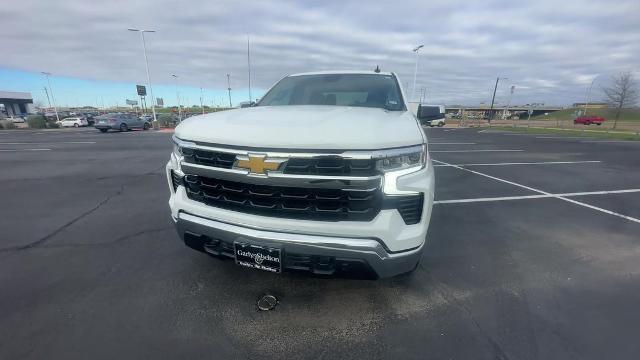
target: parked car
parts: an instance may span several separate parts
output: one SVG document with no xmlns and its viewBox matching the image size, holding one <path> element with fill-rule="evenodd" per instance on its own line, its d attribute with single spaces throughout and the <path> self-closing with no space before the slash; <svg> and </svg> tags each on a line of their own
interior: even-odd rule
<svg viewBox="0 0 640 360">
<path fill-rule="evenodd" d="M 95 124 L 94 115 L 89 113 L 86 113 L 82 115 L 84 116 L 84 117 L 88 123 L 88 126 L 93 126 Z"/>
<path fill-rule="evenodd" d="M 89 126 L 88 121 L 81 117 L 69 117 L 56 122 L 60 127 L 80 127 Z"/>
<path fill-rule="evenodd" d="M 427 151 L 427 138 L 414 113 L 409 110 L 396 74 L 377 70 L 306 73 L 288 76 L 273 86 L 255 106 L 212 113 L 187 119 L 177 126 L 173 139 L 173 152 L 166 167 L 170 195 L 169 204 L 173 220 L 185 245 L 209 255 L 233 260 L 240 266 L 272 272 L 298 271 L 321 275 L 361 274 L 365 277 L 388 277 L 416 270 L 422 256 L 434 198 L 434 169 Z"/>
<path fill-rule="evenodd" d="M 17 116 L 14 116 L 6 118 L 6 120 L 10 120 L 13 123 L 25 123 L 25 117 Z"/>
<path fill-rule="evenodd" d="M 593 124 L 600 125 L 605 121 L 605 117 L 593 116 L 582 116 L 575 119 L 574 120 L 574 124 L 580 124 L 589 125 Z"/>
<path fill-rule="evenodd" d="M 417 115 L 420 122 L 423 126 L 428 126 L 432 127 L 436 126 L 441 127 L 446 124 L 445 119 L 445 105 L 430 105 L 420 104 L 418 108 Z"/>
<path fill-rule="evenodd" d="M 134 129 L 139 129 L 148 130 L 151 126 L 150 122 L 138 118 L 135 114 L 123 113 L 110 113 L 95 118 L 96 121 L 94 127 L 104 133 L 110 130 L 128 131 Z"/>
<path fill-rule="evenodd" d="M 141 120 L 149 122 L 153 121 L 153 115 L 148 114 L 144 114 L 139 117 Z"/>
</svg>

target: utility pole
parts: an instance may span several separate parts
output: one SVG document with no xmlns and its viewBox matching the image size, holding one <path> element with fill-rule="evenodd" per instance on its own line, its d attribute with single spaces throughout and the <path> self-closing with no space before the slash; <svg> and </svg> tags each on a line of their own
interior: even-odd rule
<svg viewBox="0 0 640 360">
<path fill-rule="evenodd" d="M 413 83 L 411 100 L 414 100 L 415 98 L 416 82 L 417 78 L 418 64 L 419 54 L 419 50 L 425 46 L 422 44 L 413 49 L 413 53 L 414 51 L 416 55 L 415 61 L 414 76 Z"/>
<path fill-rule="evenodd" d="M 251 71 L 250 52 L 250 48 L 249 35 L 247 35 L 247 53 L 248 73 L 248 85 L 249 99 L 249 103 L 250 105 L 252 101 L 251 86 Z"/>
<path fill-rule="evenodd" d="M 49 89 L 51 92 L 51 99 L 53 103 L 54 111 L 56 116 L 56 120 L 59 122 L 60 121 L 58 113 L 54 95 L 51 85 L 49 77 L 50 77 L 51 73 L 47 72 L 41 72 L 46 78 Z"/>
<path fill-rule="evenodd" d="M 493 93 L 491 105 L 490 108 L 489 120 L 489 124 L 493 118 L 493 110 L 496 92 L 498 84 L 500 79 L 506 79 L 508 78 L 503 78 L 497 77 L 496 80 Z"/>
<path fill-rule="evenodd" d="M 232 90 L 230 86 L 230 74 L 226 74 L 228 82 L 228 89 L 229 104 L 229 108 L 232 108 L 231 95 L 231 90 Z"/>
<path fill-rule="evenodd" d="M 203 116 L 205 113 L 203 102 L 203 89 L 204 88 L 200 87 L 201 94 L 200 98 L 200 102 L 202 113 Z"/>
</svg>

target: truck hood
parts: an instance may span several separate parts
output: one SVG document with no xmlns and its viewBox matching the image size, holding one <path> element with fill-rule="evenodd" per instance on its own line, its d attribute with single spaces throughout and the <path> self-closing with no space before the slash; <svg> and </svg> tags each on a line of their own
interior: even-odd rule
<svg viewBox="0 0 640 360">
<path fill-rule="evenodd" d="M 339 106 L 320 106 L 303 105 L 299 106 L 262 106 L 224 111 L 192 117 L 182 122 L 175 130 L 175 135 L 183 140 L 244 147 L 295 149 L 371 150 L 415 145 L 423 142 L 422 132 L 413 114 L 408 111 L 387 111 L 383 109 Z"/>
</svg>

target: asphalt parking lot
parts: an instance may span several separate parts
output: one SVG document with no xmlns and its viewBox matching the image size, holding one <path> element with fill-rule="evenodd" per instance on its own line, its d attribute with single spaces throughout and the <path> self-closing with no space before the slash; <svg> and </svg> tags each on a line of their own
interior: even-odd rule
<svg viewBox="0 0 640 360">
<path fill-rule="evenodd" d="M 92 129 L 0 132 L 0 338 L 0 359 L 225 358 L 572 359 L 636 359 L 640 351 L 640 280 L 640 142 L 611 142 L 530 134 L 509 134 L 485 129 L 427 129 L 436 172 L 436 200 L 422 263 L 414 274 L 385 280 L 325 279 L 288 274 L 278 275 L 241 268 L 228 261 L 217 261 L 183 246 L 174 231 L 167 206 L 168 190 L 163 169 L 171 149 L 170 134 L 151 131 L 101 134 Z M 281 302 L 272 312 L 258 312 L 255 301 L 264 293 L 275 294 Z"/>
</svg>

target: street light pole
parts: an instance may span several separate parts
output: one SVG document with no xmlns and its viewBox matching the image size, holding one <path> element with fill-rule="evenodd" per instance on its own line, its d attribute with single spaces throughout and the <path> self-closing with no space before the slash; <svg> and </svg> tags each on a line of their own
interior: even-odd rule
<svg viewBox="0 0 640 360">
<path fill-rule="evenodd" d="M 590 100 L 590 96 L 592 89 L 593 86 L 597 77 L 597 75 L 592 81 L 589 87 L 587 92 L 585 104 L 584 108 L 584 112 L 583 116 L 586 116 L 587 112 L 588 104 Z"/>
<path fill-rule="evenodd" d="M 155 108 L 155 103 L 156 99 L 154 97 L 151 82 L 149 68 L 147 55 L 146 48 L 146 44 L 144 36 L 144 32 L 154 33 L 156 30 L 143 30 L 132 28 L 128 28 L 127 30 L 136 32 L 140 32 L 143 46 L 143 50 L 145 62 L 146 70 L 147 82 L 152 100 L 152 107 L 153 119 L 154 129 L 158 129 L 158 125 Z"/>
<path fill-rule="evenodd" d="M 247 53 L 248 73 L 248 85 L 249 99 L 249 103 L 250 105 L 252 101 L 251 86 L 251 71 L 250 52 L 250 48 L 249 35 L 247 35 Z"/>
<path fill-rule="evenodd" d="M 52 107 L 51 104 L 50 98 L 48 92 L 46 85 L 43 89 L 44 89 L 48 102 L 49 108 Z"/>
<path fill-rule="evenodd" d="M 232 108 L 231 95 L 230 78 L 230 74 L 226 74 L 228 82 L 228 90 L 229 104 L 229 108 Z"/>
<path fill-rule="evenodd" d="M 56 116 L 56 120 L 59 122 L 60 121 L 58 113 L 54 95 L 51 85 L 49 77 L 50 77 L 51 73 L 47 72 L 41 72 L 46 78 L 49 89 L 49 90 L 51 93 L 51 98 L 53 103 L 54 111 Z"/>
<path fill-rule="evenodd" d="M 201 94 L 200 101 L 202 113 L 203 116 L 205 113 L 203 103 L 203 89 L 204 88 L 200 87 Z"/>
<path fill-rule="evenodd" d="M 418 64 L 419 54 L 419 50 L 425 46 L 422 44 L 413 49 L 413 53 L 414 51 L 416 55 L 415 62 L 414 75 L 413 82 L 412 93 L 411 100 L 415 99 L 416 82 L 417 78 Z"/>
<path fill-rule="evenodd" d="M 508 100 L 507 105 L 503 112 L 503 116 L 502 117 L 504 121 L 505 119 L 510 106 L 513 94 L 515 89 L 515 85 L 512 85 L 510 88 L 510 95 Z"/>
<path fill-rule="evenodd" d="M 503 78 L 497 77 L 496 80 L 493 93 L 491 105 L 490 108 L 489 120 L 489 124 L 493 118 L 493 110 L 496 92 L 498 84 L 500 79 L 506 79 L 508 78 Z"/>
<path fill-rule="evenodd" d="M 171 74 L 171 75 L 174 79 L 174 81 L 176 92 L 177 101 L 178 105 L 178 109 L 179 121 L 183 120 L 182 119 L 181 114 L 181 106 L 179 94 L 178 89 L 177 80 L 178 76 L 174 74 Z"/>
</svg>

